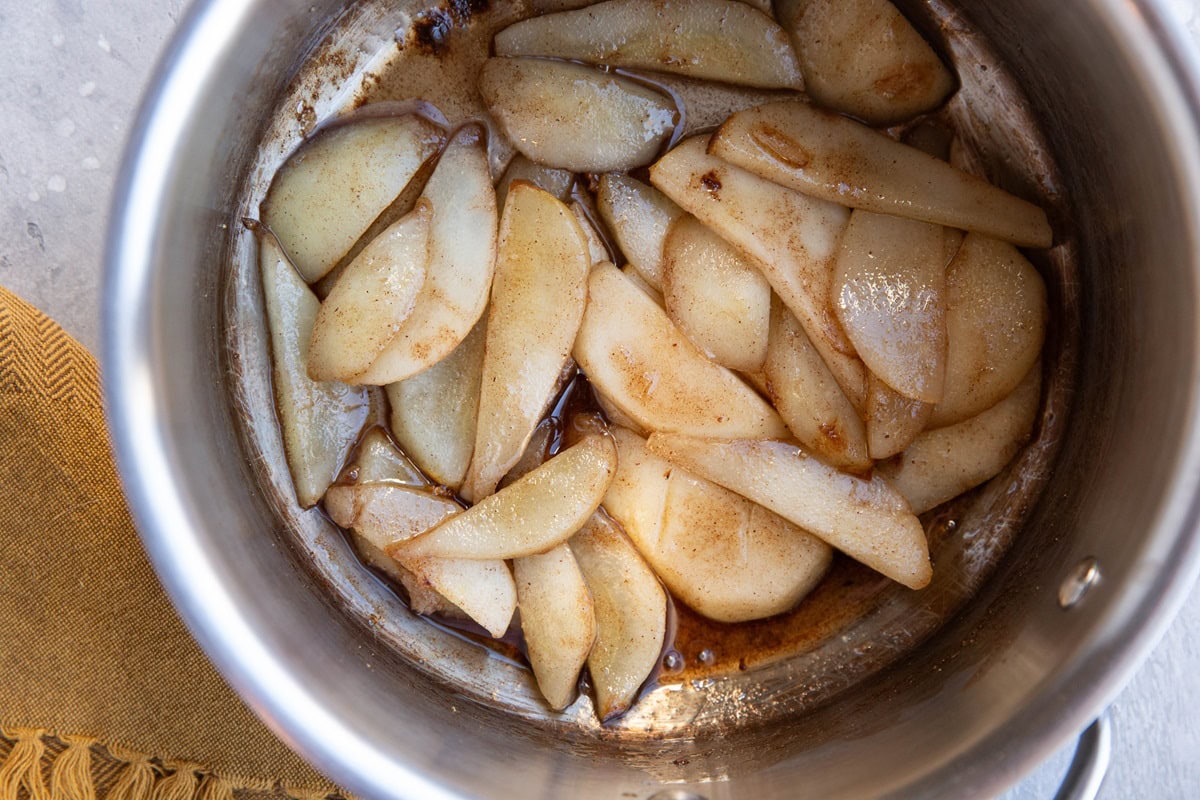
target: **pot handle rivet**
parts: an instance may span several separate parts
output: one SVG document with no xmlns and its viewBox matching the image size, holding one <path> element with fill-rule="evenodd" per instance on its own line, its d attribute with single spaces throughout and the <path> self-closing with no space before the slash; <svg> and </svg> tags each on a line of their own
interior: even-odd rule
<svg viewBox="0 0 1200 800">
<path fill-rule="evenodd" d="M 1098 583 L 1101 577 L 1101 573 L 1098 560 L 1089 556 L 1079 561 L 1060 585 L 1058 593 L 1058 602 L 1063 609 L 1070 609 L 1078 604 L 1092 587 Z"/>
</svg>

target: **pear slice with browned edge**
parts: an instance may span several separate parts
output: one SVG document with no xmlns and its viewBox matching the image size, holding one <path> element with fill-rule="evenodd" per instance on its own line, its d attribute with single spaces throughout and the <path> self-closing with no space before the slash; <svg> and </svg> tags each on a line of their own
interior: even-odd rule
<svg viewBox="0 0 1200 800">
<path fill-rule="evenodd" d="M 369 404 L 366 390 L 341 383 L 312 381 L 308 373 L 309 342 L 321 304 L 289 261 L 273 235 L 258 230 L 262 283 L 272 356 L 272 383 L 286 458 L 299 505 L 305 509 L 315 505 L 338 474 L 347 455 L 367 419 Z"/>
<path fill-rule="evenodd" d="M 598 231 L 591 215 L 578 200 L 573 200 L 569 207 L 585 236 L 589 258 L 593 265 L 605 262 L 611 262 L 612 256 Z"/>
<path fill-rule="evenodd" d="M 262 207 L 262 219 L 272 230 L 306 282 L 313 283 L 330 271 L 410 182 L 421 166 L 440 150 L 445 138 L 441 129 L 423 116 L 411 114 L 397 117 L 363 119 L 325 128 L 300 147 L 277 173 Z"/>
<path fill-rule="evenodd" d="M 780 102 L 733 114 L 712 137 L 710 153 L 758 175 L 814 197 L 852 207 L 983 233 L 1023 246 L 1043 248 L 1051 246 L 1053 234 L 1043 209 L 919 150 L 899 142 L 854 120 L 799 102 Z"/>
<path fill-rule="evenodd" d="M 672 101 L 665 95 L 624 77 L 603 73 L 580 64 L 531 58 L 491 58 L 485 63 L 477 85 L 489 111 L 510 142 L 525 156 L 538 163 L 563 170 L 598 173 L 623 170 L 650 163 L 670 137 L 679 116 Z"/>
<path fill-rule="evenodd" d="M 866 365 L 876 376 L 904 396 L 930 403 L 940 402 L 944 387 L 947 343 L 945 314 L 946 308 L 945 269 L 942 227 L 914 220 L 859 210 L 854 211 L 844 234 L 835 269 L 834 286 L 835 309 L 846 333 Z"/>
<path fill-rule="evenodd" d="M 869 454 L 872 459 L 887 458 L 905 449 L 927 426 L 934 410 L 933 405 L 906 397 L 897 392 L 875 376 L 870 374 L 868 381 L 868 394 L 865 418 Z"/>
<path fill-rule="evenodd" d="M 382 427 L 372 426 L 362 437 L 350 463 L 344 468 L 341 480 L 359 484 L 383 482 L 420 488 L 431 487 L 430 481 L 412 461 L 395 445 Z"/>
<path fill-rule="evenodd" d="M 567 361 L 583 315 L 587 294 L 587 275 L 591 264 L 585 236 L 571 211 L 549 193 L 519 181 L 511 186 L 501 222 L 499 252 L 489 311 L 481 389 L 473 455 L 462 490 L 463 496 L 474 503 L 491 494 L 499 481 L 518 460 L 553 396 L 553 390 Z"/>
<path fill-rule="evenodd" d="M 496 187 L 496 196 L 498 207 L 503 208 L 506 201 L 507 193 L 512 183 L 518 180 L 528 182 L 550 193 L 563 202 L 567 202 L 576 177 L 571 171 L 552 168 L 532 161 L 518 153 L 510 162 Z"/>
<path fill-rule="evenodd" d="M 796 439 L 808 450 L 835 467 L 857 473 L 867 472 L 873 466 L 868 451 L 865 428 L 854 407 L 792 313 L 776 296 L 773 304 L 768 352 L 762 374 L 766 382 L 765 392 Z"/>
<path fill-rule="evenodd" d="M 501 560 L 442 559 L 412 557 L 401 549 L 402 542 L 462 513 L 461 507 L 452 500 L 424 490 L 384 483 L 331 487 L 325 498 L 325 510 L 338 525 L 351 529 L 376 549 L 383 551 L 420 580 L 481 625 L 494 637 L 500 637 L 506 631 L 516 605 L 516 588 L 507 565 Z"/>
<path fill-rule="evenodd" d="M 832 551 L 826 544 L 764 508 L 670 463 L 646 450 L 645 441 L 628 430 L 614 429 L 618 450 L 618 471 L 604 499 L 604 508 L 616 519 L 675 597 L 706 617 L 722 622 L 738 622 L 767 617 L 790 609 L 817 584 L 831 563 Z"/>
<path fill-rule="evenodd" d="M 432 205 L 428 268 L 425 282 L 416 299 L 413 310 L 384 352 L 356 381 L 376 385 L 386 385 L 411 377 L 445 358 L 468 335 L 485 310 L 492 281 L 497 249 L 497 209 L 482 134 L 478 128 L 470 125 L 458 131 L 448 143 L 421 196 Z"/>
<path fill-rule="evenodd" d="M 770 17 L 744 3 L 727 0 L 659 0 L 651 4 L 642 0 L 609 0 L 582 9 L 526 19 L 499 32 L 494 39 L 495 53 L 501 56 L 547 56 L 625 68 L 664 71 L 735 84 L 769 88 L 802 88 L 803 81 L 789 37 Z"/>
<path fill-rule="evenodd" d="M 756 261 L 773 289 L 796 316 L 852 403 L 860 409 L 865 399 L 866 372 L 834 313 L 831 297 L 834 260 L 849 214 L 846 208 L 802 195 L 706 154 L 707 138 L 698 137 L 682 142 L 651 168 L 651 182 L 687 211 Z"/>
<path fill-rule="evenodd" d="M 922 513 L 994 477 L 1008 464 L 1029 438 L 1040 403 L 1041 366 L 1036 363 L 1021 383 L 1009 396 L 981 414 L 952 426 L 924 432 L 900 454 L 879 464 L 878 470 L 908 501 L 916 513 Z"/>
<path fill-rule="evenodd" d="M 497 558 L 509 559 L 546 552 L 569 538 L 599 505 L 616 469 L 617 450 L 611 438 L 604 435 L 591 435 L 560 453 L 509 486 L 485 498 L 462 514 L 421 535 L 397 545 L 392 554 L 406 558 L 421 557 L 490 559 Z"/>
<path fill-rule="evenodd" d="M 668 314 L 693 343 L 719 364 L 734 370 L 753 372 L 761 368 L 766 358 L 771 306 L 771 287 L 753 262 L 693 217 L 685 216 L 671 225 L 664 242 L 664 299 Z"/>
<path fill-rule="evenodd" d="M 837 471 L 792 444 L 777 441 L 719 440 L 655 433 L 648 439 L 648 449 L 664 458 L 768 508 L 860 562 L 910 588 L 919 590 L 929 583 L 932 573 L 924 529 L 901 494 L 878 476 L 868 480 Z"/>
<path fill-rule="evenodd" d="M 614 266 L 607 264 L 594 267 L 589 279 L 589 300 L 574 348 L 575 358 L 599 393 L 644 429 L 686 432 L 700 435 L 755 438 L 787 436 L 785 426 L 770 406 L 733 373 L 707 359 L 668 318 L 666 313 Z"/>
<path fill-rule="evenodd" d="M 666 636 L 667 595 L 658 579 L 620 528 L 603 513 L 597 513 L 568 541 L 593 598 L 597 627 L 597 637 L 587 662 L 596 696 L 596 710 L 601 721 L 606 722 L 626 712 L 634 701 L 640 688 L 660 663 Z"/>
<path fill-rule="evenodd" d="M 931 428 L 951 425 L 976 415 L 995 404 L 1014 390 L 1038 358 L 1044 341 L 1048 313 L 1045 284 L 1037 271 L 1016 248 L 1002 241 L 972 233 L 968 234 L 946 273 L 947 295 L 946 323 L 949 343 L 947 358 L 945 392 L 930 421 Z"/>
<path fill-rule="evenodd" d="M 372 426 L 363 436 L 351 460 L 338 478 L 359 485 L 380 483 L 424 489 L 430 488 L 430 482 L 395 445 L 382 427 Z M 389 556 L 384 549 L 353 529 L 347 529 L 361 561 L 401 585 L 407 591 L 410 610 L 418 614 L 435 614 L 449 618 L 469 618 L 464 612 L 441 595 L 426 582 Z M 354 495 L 343 492 L 339 486 L 331 503 L 341 519 L 349 519 L 354 512 L 352 502 Z"/>
<path fill-rule="evenodd" d="M 938 107 L 954 89 L 956 80 L 929 45 L 889 0 L 776 0 L 779 22 L 791 34 L 804 78 L 806 92 L 820 105 L 847 113 L 874 125 L 888 125 L 909 119 Z"/>
<path fill-rule="evenodd" d="M 530 662 L 540 690 L 552 709 L 561 710 L 570 705 L 576 695 L 579 674 L 595 642 L 597 627 L 592 598 L 581 571 L 569 546 L 563 543 L 546 553 L 515 559 L 513 565 L 522 629 Z"/>
<path fill-rule="evenodd" d="M 309 374 L 315 380 L 357 382 L 356 377 L 369 367 L 397 333 L 411 312 L 424 281 L 429 258 L 429 235 L 433 211 L 428 201 L 421 200 L 413 211 L 391 226 L 359 253 L 342 273 L 323 302 L 314 324 L 309 353 Z"/>
<path fill-rule="evenodd" d="M 390 410 L 389 423 L 393 434 L 403 449 L 431 479 L 456 491 L 463 482 L 473 451 L 481 385 L 485 337 L 485 322 L 481 321 L 451 354 L 423 372 L 386 387 Z"/>
<path fill-rule="evenodd" d="M 597 206 L 602 219 L 613 234 L 629 266 L 636 270 L 649 286 L 661 293 L 663 269 L 663 247 L 668 227 L 684 214 L 683 210 L 656 189 L 626 175 L 611 172 L 601 178 L 597 195 Z"/>
</svg>

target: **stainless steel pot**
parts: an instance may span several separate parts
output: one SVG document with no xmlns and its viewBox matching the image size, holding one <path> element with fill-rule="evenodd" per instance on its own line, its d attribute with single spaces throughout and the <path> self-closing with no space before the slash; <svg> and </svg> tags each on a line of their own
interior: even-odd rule
<svg viewBox="0 0 1200 800">
<path fill-rule="evenodd" d="M 337 602 L 297 549 L 247 459 L 229 403 L 228 325 L 240 322 L 222 309 L 237 199 L 266 122 L 297 63 L 339 18 L 342 0 L 202 0 L 191 9 L 163 63 L 138 121 L 118 190 L 109 242 L 105 356 L 106 389 L 118 462 L 148 550 L 165 584 L 202 646 L 242 696 L 290 744 L 351 791 L 368 797 L 648 797 L 669 784 L 677 797 L 749 797 L 976 796 L 1002 791 L 1078 731 L 1112 698 L 1169 622 L 1200 566 L 1198 386 L 1200 371 L 1200 111 L 1195 68 L 1157 6 L 1147 0 L 963 1 L 961 7 L 1023 84 L 1058 165 L 1079 231 L 1082 346 L 1067 437 L 1048 485 L 999 569 L 961 614 L 903 660 L 804 715 L 724 728 L 700 726 L 663 740 L 533 725 L 477 702 L 398 657 Z"/>
</svg>

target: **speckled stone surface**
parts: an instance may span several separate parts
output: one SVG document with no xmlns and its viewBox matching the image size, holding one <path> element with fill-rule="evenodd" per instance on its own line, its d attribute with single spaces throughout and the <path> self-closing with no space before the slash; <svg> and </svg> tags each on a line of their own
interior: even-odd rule
<svg viewBox="0 0 1200 800">
<path fill-rule="evenodd" d="M 136 105 L 158 55 L 182 13 L 184 0 L 0 0 L 0 205 L 0 282 L 49 314 L 94 353 L 100 348 L 99 297 L 104 232 L 110 191 Z M 1173 626 L 1113 706 L 1115 740 L 1112 766 L 1100 796 L 1109 800 L 1140 797 L 1200 798 L 1200 719 L 1195 704 L 1200 696 L 1200 592 L 1194 591 Z M 1069 746 L 1006 795 L 1006 800 L 1031 800 L 1052 797 L 1070 758 Z M 1200 0 L 1168 0 L 1168 4 L 1200 43 Z"/>
</svg>

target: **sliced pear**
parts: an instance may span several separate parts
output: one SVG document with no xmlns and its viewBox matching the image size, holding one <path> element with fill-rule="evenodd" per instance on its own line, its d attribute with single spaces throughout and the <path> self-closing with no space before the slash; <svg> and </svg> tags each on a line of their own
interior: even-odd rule
<svg viewBox="0 0 1200 800">
<path fill-rule="evenodd" d="M 727 119 L 734 112 L 785 99 L 802 99 L 805 95 L 792 90 L 763 89 L 734 85 L 663 73 L 653 75 L 654 86 L 665 89 L 676 101 L 682 112 L 682 118 L 677 128 L 675 139 L 711 132 Z"/>
<path fill-rule="evenodd" d="M 342 527 L 351 529 L 373 547 L 384 552 L 417 577 L 419 583 L 432 589 L 481 625 L 494 637 L 502 636 L 507 629 L 516 605 L 516 588 L 507 565 L 500 560 L 412 558 L 401 549 L 402 543 L 445 520 L 455 518 L 463 509 L 454 501 L 423 490 L 384 483 L 332 487 L 326 497 L 325 506 L 332 519 Z"/>
<path fill-rule="evenodd" d="M 474 502 L 492 493 L 499 481 L 519 459 L 553 395 L 553 390 L 569 358 L 586 302 L 586 279 L 591 264 L 584 234 L 566 205 L 531 184 L 518 182 L 511 187 L 501 223 L 500 246 L 490 305 L 474 453 L 462 491 L 465 498 Z"/>
<path fill-rule="evenodd" d="M 567 202 L 575 179 L 575 174 L 567 170 L 556 169 L 533 162 L 521 154 L 517 154 L 508 165 L 496 188 L 497 206 L 503 208 L 509 188 L 514 181 L 521 180 L 532 184 L 550 193 L 563 202 Z"/>
<path fill-rule="evenodd" d="M 614 236 L 629 265 L 638 272 L 645 282 L 658 292 L 662 292 L 663 246 L 667 230 L 672 223 L 684 215 L 684 211 L 656 189 L 626 175 L 610 173 L 601 178 L 597 195 L 597 206 L 602 219 Z"/>
<path fill-rule="evenodd" d="M 1044 339 L 1048 312 L 1045 285 L 1039 273 L 1017 249 L 1002 241 L 971 233 L 966 238 L 946 273 L 947 293 L 946 324 L 949 338 L 945 393 L 930 419 L 930 427 L 950 425 L 969 418 L 994 405 L 1014 390 L 1038 358 Z"/>
<path fill-rule="evenodd" d="M 942 227 L 918 221 L 859 210 L 854 211 L 844 234 L 835 269 L 834 288 L 835 308 L 843 328 L 868 368 L 883 381 L 904 396 L 930 403 L 940 402 L 944 386 L 947 342 L 945 317 L 946 299 Z"/>
<path fill-rule="evenodd" d="M 820 105 L 853 115 L 873 125 L 888 125 L 908 119 L 938 107 L 955 88 L 954 77 L 919 33 L 889 0 L 776 0 L 779 19 L 792 38 L 804 77 L 806 92 Z"/>
<path fill-rule="evenodd" d="M 385 482 L 414 487 L 430 487 L 430 481 L 391 440 L 383 428 L 377 426 L 371 428 L 364 434 L 354 455 L 353 461 L 347 465 L 343 473 L 344 479 L 350 482 L 363 484 L 368 483 Z"/>
<path fill-rule="evenodd" d="M 928 584 L 932 574 L 925 532 L 903 496 L 878 476 L 868 480 L 837 471 L 793 445 L 784 442 L 742 440 L 726 441 L 657 433 L 648 438 L 648 449 L 669 461 L 757 502 L 864 564 L 910 588 L 919 590 Z"/>
<path fill-rule="evenodd" d="M 548 418 L 539 423 L 521 457 L 513 467 L 499 483 L 499 488 L 504 488 L 510 485 L 541 465 L 551 456 L 554 443 L 561 434 L 556 420 Z"/>
<path fill-rule="evenodd" d="M 401 543 L 391 552 L 394 556 L 483 559 L 520 557 L 545 552 L 567 540 L 599 505 L 615 471 L 617 454 L 612 438 L 593 434 L 555 456 L 506 488 L 482 500 L 462 514 L 417 537 Z"/>
<path fill-rule="evenodd" d="M 612 256 L 597 229 L 590 215 L 579 201 L 573 200 L 569 207 L 585 236 L 589 258 L 593 265 L 604 262 L 612 261 Z"/>
<path fill-rule="evenodd" d="M 1044 210 L 915 148 L 896 141 L 853 120 L 800 102 L 780 102 L 733 114 L 713 136 L 710 149 L 713 154 L 768 179 L 818 198 L 874 212 L 902 216 L 930 223 L 980 232 L 1023 246 L 1043 248 L 1051 246 L 1053 235 Z"/>
<path fill-rule="evenodd" d="M 704 435 L 755 438 L 787 435 L 785 426 L 769 405 L 730 371 L 708 360 L 669 319 L 664 311 L 611 264 L 594 268 L 589 279 L 589 300 L 574 348 L 575 359 L 601 394 L 640 426 L 648 429 L 690 432 Z"/>
<path fill-rule="evenodd" d="M 481 320 L 463 342 L 448 356 L 421 373 L 386 387 L 390 410 L 390 427 L 399 444 L 431 479 L 456 491 L 463 482 L 473 451 L 482 375 L 486 323 Z"/>
<path fill-rule="evenodd" d="M 855 408 L 861 408 L 865 398 L 866 372 L 835 315 L 832 304 L 832 272 L 838 244 L 850 214 L 845 208 L 800 194 L 706 154 L 707 138 L 697 137 L 683 142 L 651 167 L 651 181 L 658 189 L 757 262 L 768 282 L 801 323 Z"/>
<path fill-rule="evenodd" d="M 540 690 L 552 709 L 563 710 L 575 699 L 579 675 L 596 639 L 597 626 L 592 598 L 580 569 L 568 545 L 563 543 L 546 553 L 516 559 L 513 565 L 522 628 L 530 662 Z"/>
<path fill-rule="evenodd" d="M 884 459 L 903 451 L 924 430 L 934 411 L 934 405 L 909 398 L 900 394 L 872 374 L 869 378 L 866 414 L 866 425 L 869 454 L 872 459 Z"/>
<path fill-rule="evenodd" d="M 666 631 L 667 596 L 656 576 L 618 526 L 604 514 L 597 513 L 571 538 L 569 543 L 593 599 L 597 626 L 597 638 L 587 661 L 596 695 L 597 714 L 602 722 L 607 722 L 628 710 L 636 698 L 639 689 L 659 664 L 664 647 Z"/>
<path fill-rule="evenodd" d="M 626 264 L 621 270 L 622 274 L 639 289 L 660 308 L 665 311 L 666 303 L 661 291 L 651 286 L 641 274 L 634 268 L 630 264 Z"/>
<path fill-rule="evenodd" d="M 668 314 L 693 343 L 719 364 L 735 370 L 758 371 L 765 360 L 770 322 L 771 288 L 756 265 L 692 216 L 679 218 L 669 229 L 664 244 L 664 298 Z"/>
<path fill-rule="evenodd" d="M 358 382 L 384 386 L 415 375 L 446 357 L 470 332 L 486 308 L 496 257 L 497 212 L 486 152 L 478 127 L 462 128 L 448 144 L 421 196 L 432 204 L 429 260 L 425 283 L 417 297 L 413 310 L 394 338 L 370 368 L 357 378 Z"/>
<path fill-rule="evenodd" d="M 440 128 L 424 117 L 413 114 L 398 117 L 365 119 L 324 129 L 299 148 L 277 173 L 262 207 L 262 219 L 271 229 L 307 283 L 316 282 L 334 267 L 377 218 L 404 189 L 423 164 L 440 150 L 445 138 Z"/>
<path fill-rule="evenodd" d="M 492 58 L 485 63 L 478 85 L 490 113 L 508 138 L 523 155 L 538 163 L 574 172 L 601 172 L 624 170 L 649 163 L 670 137 L 679 115 L 669 97 L 631 80 L 574 63 L 526 58 Z"/>
<path fill-rule="evenodd" d="M 908 501 L 916 513 L 922 513 L 994 477 L 1008 464 L 1029 438 L 1040 403 L 1041 367 L 1036 363 L 1021 383 L 1009 396 L 981 414 L 952 426 L 924 432 L 900 455 L 879 464 L 879 471 Z"/>
<path fill-rule="evenodd" d="M 365 389 L 334 382 L 315 382 L 308 376 L 308 353 L 312 330 L 321 304 L 289 261 L 273 235 L 263 232 L 260 236 L 260 266 L 272 355 L 272 381 L 286 457 L 300 507 L 308 508 L 316 504 L 336 476 L 367 418 L 370 404 Z"/>
<path fill-rule="evenodd" d="M 613 431 L 618 444 L 618 471 L 604 499 L 604 508 L 615 518 L 674 596 L 705 616 L 721 622 L 738 622 L 767 617 L 790 609 L 819 582 L 831 563 L 832 550 L 823 542 L 749 500 L 675 466 L 646 450 L 645 441 L 631 432 L 619 429 Z"/>
<path fill-rule="evenodd" d="M 424 283 L 429 257 L 429 235 L 433 210 L 427 201 L 420 201 L 414 210 L 389 228 L 366 247 L 345 269 L 323 303 L 315 321 L 309 351 L 309 371 L 314 380 L 356 382 L 355 377 L 367 369 L 395 336 L 413 308 L 418 294 Z"/>
<path fill-rule="evenodd" d="M 618 407 L 610 401 L 600 392 L 596 390 L 595 397 L 597 404 L 608 420 L 614 425 L 636 432 L 640 435 L 647 435 L 646 431 L 635 421 L 627 415 Z"/>
<path fill-rule="evenodd" d="M 808 450 L 835 467 L 858 473 L 866 472 L 872 465 L 867 446 L 866 433 L 862 420 L 793 314 L 776 298 L 773 305 L 768 353 L 763 369 L 766 393 L 796 439 Z"/>
<path fill-rule="evenodd" d="M 771 18 L 748 5 L 730 0 L 661 0 L 652 4 L 639 0 L 608 0 L 583 9 L 525 19 L 496 34 L 494 43 L 497 56 L 548 56 L 627 68 L 671 72 L 735 84 L 772 88 L 801 88 L 803 84 L 797 59 L 786 34 Z"/>
</svg>

